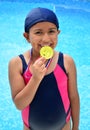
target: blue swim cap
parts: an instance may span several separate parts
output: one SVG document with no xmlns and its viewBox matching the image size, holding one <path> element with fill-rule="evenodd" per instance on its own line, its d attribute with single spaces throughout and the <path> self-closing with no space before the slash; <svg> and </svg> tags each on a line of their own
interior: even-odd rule
<svg viewBox="0 0 90 130">
<path fill-rule="evenodd" d="M 59 23 L 57 17 L 54 12 L 48 9 L 39 7 L 37 8 L 35 8 L 31 11 L 30 11 L 25 20 L 25 27 L 24 25 L 25 32 L 29 32 L 29 29 L 34 25 L 39 22 L 46 22 L 44 21 L 49 22 L 50 22 L 56 25 L 57 29 L 59 28 Z"/>
</svg>

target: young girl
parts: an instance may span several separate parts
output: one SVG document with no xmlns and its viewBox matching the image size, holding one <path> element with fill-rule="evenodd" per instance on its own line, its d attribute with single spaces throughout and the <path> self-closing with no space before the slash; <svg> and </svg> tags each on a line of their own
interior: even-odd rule
<svg viewBox="0 0 90 130">
<path fill-rule="evenodd" d="M 11 89 L 12 97 L 15 104 L 18 109 L 22 111 L 22 117 L 24 126 L 24 130 L 79 130 L 79 97 L 77 88 L 77 84 L 76 69 L 73 59 L 69 56 L 60 52 L 57 52 L 54 50 L 57 44 L 58 40 L 58 36 L 60 32 L 59 29 L 59 25 L 58 20 L 54 12 L 48 9 L 44 8 L 35 8 L 28 14 L 25 20 L 25 30 L 24 34 L 23 34 L 27 41 L 32 45 L 32 49 L 27 51 L 23 54 L 21 54 L 18 56 L 12 59 L 9 64 L 9 78 Z M 53 55 L 50 59 L 42 57 L 40 54 L 40 49 L 43 47 L 47 47 L 47 46 L 53 49 Z M 72 126 L 71 128 L 70 121 L 71 119 L 72 121 Z"/>
</svg>

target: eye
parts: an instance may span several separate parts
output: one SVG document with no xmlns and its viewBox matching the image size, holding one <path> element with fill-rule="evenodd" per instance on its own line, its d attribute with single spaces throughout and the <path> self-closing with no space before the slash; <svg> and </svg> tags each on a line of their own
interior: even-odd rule
<svg viewBox="0 0 90 130">
<path fill-rule="evenodd" d="M 56 30 L 51 30 L 50 29 L 49 34 L 53 34 L 56 33 Z"/>
<path fill-rule="evenodd" d="M 40 31 L 36 31 L 35 34 L 37 35 L 41 35 L 43 33 Z"/>
</svg>

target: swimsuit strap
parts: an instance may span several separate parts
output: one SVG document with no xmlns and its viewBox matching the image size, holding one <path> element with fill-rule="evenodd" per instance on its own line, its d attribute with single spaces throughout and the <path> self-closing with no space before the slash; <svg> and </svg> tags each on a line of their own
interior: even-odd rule
<svg viewBox="0 0 90 130">
<path fill-rule="evenodd" d="M 23 67 L 22 74 L 23 74 L 27 68 L 27 64 L 23 55 L 21 53 L 19 56 L 22 62 L 22 69 Z"/>
<path fill-rule="evenodd" d="M 64 66 L 64 56 L 62 52 L 59 53 L 58 63 L 66 74 L 67 74 L 66 70 Z"/>
</svg>

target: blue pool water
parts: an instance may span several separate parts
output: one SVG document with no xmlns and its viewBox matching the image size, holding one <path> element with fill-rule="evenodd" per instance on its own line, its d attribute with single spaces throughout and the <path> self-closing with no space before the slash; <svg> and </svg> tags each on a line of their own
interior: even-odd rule
<svg viewBox="0 0 90 130">
<path fill-rule="evenodd" d="M 59 18 L 60 24 L 61 33 L 59 36 L 58 44 L 56 48 L 56 50 L 61 51 L 70 55 L 74 58 L 77 68 L 78 92 L 79 91 L 81 105 L 80 108 L 80 130 L 90 130 L 90 77 L 90 4 L 89 0 L 73 0 L 71 3 L 71 0 L 68 0 L 60 2 L 60 0 L 54 1 L 55 3 L 54 2 L 53 4 L 51 0 L 46 1 L 47 3 L 41 2 L 43 3 L 36 2 L 36 0 L 34 2 L 36 3 L 31 3 L 27 2 L 30 0 L 24 0 L 24 2 L 20 2 L 20 0 L 16 0 L 16 2 L 12 1 L 13 2 L 2 0 L 0 0 L 0 56 L 1 54 L 0 63 L 0 130 L 22 130 L 22 124 L 21 113 L 15 107 L 15 106 L 12 101 L 10 88 L 8 78 L 8 63 L 11 58 L 21 53 L 22 53 L 30 47 L 23 37 L 23 33 L 24 29 L 23 30 L 24 19 L 29 10 L 30 10 L 34 7 L 40 6 L 42 7 L 46 7 L 54 10 Z"/>
</svg>

